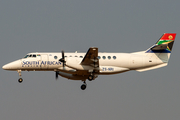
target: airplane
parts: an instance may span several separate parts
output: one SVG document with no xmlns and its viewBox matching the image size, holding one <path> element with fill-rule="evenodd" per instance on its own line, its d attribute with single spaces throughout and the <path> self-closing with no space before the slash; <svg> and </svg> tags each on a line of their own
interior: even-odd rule
<svg viewBox="0 0 180 120">
<path fill-rule="evenodd" d="M 128 53 L 104 53 L 98 52 L 98 47 L 90 47 L 87 53 L 77 53 L 79 52 L 71 53 L 64 53 L 64 51 L 59 52 L 55 53 L 37 52 L 29 53 L 23 58 L 12 62 L 7 64 L 2 67 L 5 70 L 17 71 L 19 73 L 19 77 L 18 81 L 19 83 L 23 82 L 21 71 L 54 71 L 57 80 L 59 75 L 65 78 L 73 80 L 80 80 L 84 83 L 80 86 L 82 90 L 85 90 L 87 86 L 86 82 L 87 78 L 90 81 L 94 80 L 100 75 L 109 75 L 121 73 L 133 70 L 141 72 L 159 68 L 162 67 L 167 66 L 173 46 L 174 41 L 177 33 L 164 33 L 158 41 L 151 47 L 144 51 Z"/>
</svg>

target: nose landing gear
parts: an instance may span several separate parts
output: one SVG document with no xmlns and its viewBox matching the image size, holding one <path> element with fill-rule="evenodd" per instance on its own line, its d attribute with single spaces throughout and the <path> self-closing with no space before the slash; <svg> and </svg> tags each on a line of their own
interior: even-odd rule
<svg viewBox="0 0 180 120">
<path fill-rule="evenodd" d="M 21 74 L 21 70 L 16 71 L 20 74 L 19 75 L 20 79 L 19 77 L 18 81 L 20 83 L 24 82 L 22 81 L 24 80 L 20 77 L 22 76 Z"/>
</svg>

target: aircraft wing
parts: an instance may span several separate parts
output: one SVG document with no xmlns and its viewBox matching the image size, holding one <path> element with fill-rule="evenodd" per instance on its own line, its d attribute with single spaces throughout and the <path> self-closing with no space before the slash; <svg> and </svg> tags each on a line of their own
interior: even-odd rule
<svg viewBox="0 0 180 120">
<path fill-rule="evenodd" d="M 83 65 L 87 65 L 91 66 L 95 68 L 98 68 L 99 66 L 98 52 L 98 48 L 94 47 L 93 47 L 89 48 L 89 49 L 86 54 L 85 56 L 80 64 Z"/>
</svg>

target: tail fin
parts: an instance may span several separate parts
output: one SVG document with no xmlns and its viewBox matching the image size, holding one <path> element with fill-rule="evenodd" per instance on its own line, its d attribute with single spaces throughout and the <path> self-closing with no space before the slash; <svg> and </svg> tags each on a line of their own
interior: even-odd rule
<svg viewBox="0 0 180 120">
<path fill-rule="evenodd" d="M 166 66 L 168 63 L 170 56 L 173 46 L 176 35 L 176 33 L 164 33 L 160 39 L 156 42 L 156 44 L 151 47 L 143 53 L 141 52 L 140 54 L 147 56 L 150 60 L 151 62 L 151 59 L 155 59 L 152 61 L 156 60 L 156 64 L 159 64 L 157 65 L 141 69 L 136 70 L 140 72 L 154 69 Z"/>
<path fill-rule="evenodd" d="M 155 53 L 150 55 L 150 54 L 148 55 L 150 56 L 156 56 L 162 61 L 166 63 L 167 63 L 170 57 L 170 56 L 173 46 L 176 35 L 176 33 L 164 33 L 160 39 L 156 42 L 156 44 L 149 48 L 146 52 L 147 53 L 153 53 Z"/>
<path fill-rule="evenodd" d="M 176 33 L 164 33 L 161 38 L 157 41 L 157 43 L 147 50 L 146 53 L 171 53 L 174 42 L 176 35 Z"/>
</svg>

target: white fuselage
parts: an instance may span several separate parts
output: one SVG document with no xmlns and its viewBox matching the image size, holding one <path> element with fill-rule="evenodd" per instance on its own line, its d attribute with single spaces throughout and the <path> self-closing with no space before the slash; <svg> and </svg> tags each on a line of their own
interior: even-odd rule
<svg viewBox="0 0 180 120">
<path fill-rule="evenodd" d="M 3 69 L 9 70 L 13 70 L 32 71 L 61 71 L 63 72 L 75 74 L 77 70 L 81 71 L 92 69 L 90 68 L 92 67 L 79 65 L 86 53 L 67 53 L 65 54 L 65 58 L 67 62 L 67 66 L 63 67 L 61 62 L 58 60 L 62 58 L 62 57 L 61 53 L 30 53 L 27 55 L 32 55 L 32 57 L 23 58 L 19 60 L 10 63 L 3 66 Z M 99 73 L 97 74 L 112 74 L 124 72 L 131 70 L 143 69 L 144 68 L 151 67 L 162 64 L 164 62 L 157 57 L 146 56 L 145 54 L 123 53 L 98 53 L 99 59 Z M 34 58 L 33 55 L 37 55 Z"/>
<path fill-rule="evenodd" d="M 132 70 L 135 70 L 140 72 L 155 69 L 166 66 L 168 63 L 176 35 L 176 33 L 164 33 L 160 39 L 151 47 L 145 51 L 136 52 L 132 53 L 99 53 L 97 47 L 90 47 L 86 53 L 64 53 L 64 51 L 57 53 L 29 53 L 23 58 L 7 64 L 2 67 L 3 69 L 16 71 L 19 73 L 19 77 L 18 81 L 20 84 L 23 80 L 21 76 L 21 71 L 54 71 L 56 79 L 57 79 L 59 75 L 68 79 L 75 80 L 79 80 L 83 81 L 83 85 L 81 87 L 82 91 L 86 89 L 86 78 L 90 81 L 94 80 L 100 75 L 107 75 L 120 73 L 125 72 Z"/>
</svg>

